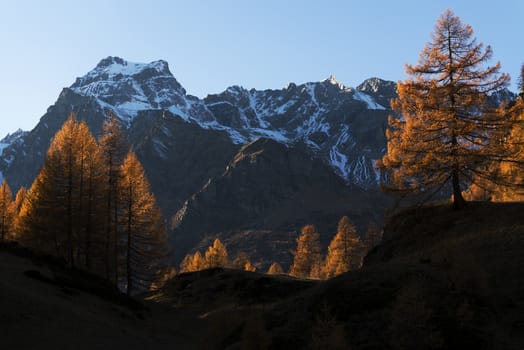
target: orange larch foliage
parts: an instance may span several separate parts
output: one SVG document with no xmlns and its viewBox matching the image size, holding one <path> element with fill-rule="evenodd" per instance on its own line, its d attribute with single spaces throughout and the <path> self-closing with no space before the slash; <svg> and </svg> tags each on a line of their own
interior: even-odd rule
<svg viewBox="0 0 524 350">
<path fill-rule="evenodd" d="M 358 234 L 355 227 L 348 217 L 344 215 L 339 222 L 337 232 L 328 247 L 328 253 L 324 268 L 324 274 L 325 278 L 331 278 L 340 274 L 351 270 L 360 268 L 365 247 Z"/>
<path fill-rule="evenodd" d="M 14 203 L 12 199 L 12 194 L 9 186 L 5 178 L 4 178 L 0 187 L 0 240 L 4 241 L 5 240 L 13 238 L 14 227 L 15 217 L 15 208 Z"/>
<path fill-rule="evenodd" d="M 321 257 L 321 249 L 319 241 L 319 234 L 313 225 L 307 225 L 302 228 L 300 235 L 297 239 L 297 247 L 292 266 L 291 266 L 289 274 L 292 276 L 302 278 L 320 278 L 322 264 Z"/>
<path fill-rule="evenodd" d="M 154 197 L 151 191 L 142 166 L 133 152 L 129 152 L 121 167 L 121 178 L 118 189 L 120 207 L 118 224 L 123 234 L 125 263 L 126 289 L 128 295 L 135 292 L 149 289 L 151 285 L 158 282 L 159 275 L 165 269 L 164 264 L 167 253 L 167 232 Z"/>
<path fill-rule="evenodd" d="M 484 65 L 492 56 L 491 46 L 485 47 L 474 38 L 471 26 L 464 24 L 448 9 L 437 21 L 431 40 L 422 51 L 417 65 L 406 65 L 406 72 L 410 78 L 398 84 L 398 98 L 392 101 L 392 107 L 398 116 L 389 118 L 389 127 L 387 131 L 388 147 L 387 154 L 376 164 L 389 172 L 391 183 L 385 187 L 399 191 L 431 194 L 450 184 L 453 191 L 454 206 L 457 210 L 465 204 L 461 192 L 463 185 L 479 177 L 488 178 L 490 173 L 484 170 L 487 163 L 502 156 L 505 152 L 496 140 L 507 130 L 511 120 L 506 113 L 499 113 L 487 103 L 489 95 L 506 87 L 509 82 L 509 75 L 499 73 L 500 63 L 490 66 Z"/>
</svg>

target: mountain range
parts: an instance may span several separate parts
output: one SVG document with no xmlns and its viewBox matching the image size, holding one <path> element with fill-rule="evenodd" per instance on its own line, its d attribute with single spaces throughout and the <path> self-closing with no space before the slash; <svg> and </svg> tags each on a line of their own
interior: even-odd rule
<svg viewBox="0 0 524 350">
<path fill-rule="evenodd" d="M 349 215 L 361 233 L 372 222 L 379 221 L 389 200 L 377 190 L 381 175 L 374 170 L 373 162 L 385 153 L 387 117 L 392 114 L 388 101 L 396 96 L 396 83 L 375 78 L 368 79 L 355 88 L 345 86 L 332 76 L 323 81 L 300 84 L 291 83 L 282 89 L 264 91 L 233 86 L 218 94 L 209 95 L 202 99 L 188 94 L 170 71 L 167 62 L 160 60 L 146 64 L 129 62 L 117 57 L 106 57 L 96 67 L 60 93 L 57 100 L 42 117 L 34 129 L 28 132 L 18 131 L 0 141 L 0 171 L 15 191 L 21 186 L 30 186 L 41 166 L 52 137 L 72 111 L 80 119 L 86 121 L 95 136 L 100 136 L 103 122 L 110 110 L 118 116 L 134 150 L 143 164 L 169 229 L 174 252 L 173 260 L 179 261 L 187 252 L 204 247 L 216 236 L 221 237 L 233 254 L 243 251 L 251 255 L 255 264 L 263 267 L 275 260 L 285 266 L 290 263 L 299 227 L 309 223 L 317 225 L 324 246 L 330 241 L 340 216 Z"/>
</svg>

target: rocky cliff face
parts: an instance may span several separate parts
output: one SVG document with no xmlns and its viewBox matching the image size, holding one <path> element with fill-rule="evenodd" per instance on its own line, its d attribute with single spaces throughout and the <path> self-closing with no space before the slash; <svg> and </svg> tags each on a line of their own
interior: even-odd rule
<svg viewBox="0 0 524 350">
<path fill-rule="evenodd" d="M 171 223 L 173 232 L 172 239 L 175 247 L 181 250 L 175 258 L 183 258 L 179 254 L 191 249 L 207 247 L 216 234 L 220 236 L 230 249 L 233 256 L 237 252 L 249 252 L 253 260 L 261 266 L 271 263 L 271 257 L 285 266 L 291 263 L 292 257 L 291 251 L 295 248 L 295 240 L 301 227 L 309 223 L 314 223 L 321 233 L 321 241 L 326 246 L 334 234 L 338 220 L 344 215 L 349 214 L 358 227 L 365 228 L 369 223 L 377 220 L 378 213 L 384 210 L 386 200 L 382 194 L 372 190 L 365 191 L 356 186 L 349 186 L 326 165 L 318 159 L 312 158 L 302 150 L 282 144 L 270 139 L 258 139 L 243 146 L 234 156 L 221 175 L 211 179 L 196 193 L 188 199 L 174 217 Z"/>
</svg>

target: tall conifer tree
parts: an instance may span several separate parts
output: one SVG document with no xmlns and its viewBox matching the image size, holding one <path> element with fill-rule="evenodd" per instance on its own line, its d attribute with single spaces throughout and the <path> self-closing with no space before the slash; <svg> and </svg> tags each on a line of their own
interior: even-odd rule
<svg viewBox="0 0 524 350">
<path fill-rule="evenodd" d="M 315 275 L 320 274 L 321 260 L 321 249 L 319 241 L 319 234 L 313 225 L 307 225 L 302 228 L 300 236 L 297 239 L 297 247 L 293 263 L 290 269 L 290 275 L 301 278 L 316 277 Z"/>
<path fill-rule="evenodd" d="M 325 274 L 326 278 L 331 278 L 342 273 L 359 268 L 361 263 L 364 246 L 357 232 L 355 227 L 348 217 L 344 216 L 339 220 L 337 232 L 333 239 L 328 247 L 328 253 L 325 265 Z"/>
<path fill-rule="evenodd" d="M 96 142 L 85 124 L 77 122 L 72 114 L 54 137 L 52 141 L 41 170 L 27 194 L 21 206 L 19 218 L 19 228 L 21 237 L 27 244 L 64 258 L 72 266 L 86 266 L 86 260 L 80 254 L 85 252 L 88 244 L 85 234 L 100 228 L 94 228 L 92 220 L 93 213 L 86 216 L 89 207 L 90 197 L 96 197 L 94 193 L 95 187 L 86 185 L 99 181 L 98 177 L 91 178 L 101 167 Z"/>
<path fill-rule="evenodd" d="M 119 280 L 119 250 L 118 217 L 119 208 L 118 203 L 118 195 L 119 184 L 121 177 L 121 166 L 127 154 L 129 148 L 125 137 L 121 130 L 119 122 L 117 117 L 114 113 L 110 113 L 103 126 L 103 134 L 99 140 L 105 172 L 105 211 L 104 218 L 106 230 L 105 245 L 105 259 L 104 263 L 105 267 L 105 278 L 112 279 L 116 285 Z"/>
<path fill-rule="evenodd" d="M 217 237 L 211 246 L 206 250 L 204 258 L 205 262 L 205 268 L 223 267 L 227 267 L 229 264 L 227 249 Z"/>
<path fill-rule="evenodd" d="M 4 241 L 5 240 L 12 238 L 13 229 L 14 229 L 15 210 L 14 203 L 12 199 L 12 194 L 9 186 L 5 178 L 4 178 L 0 187 L 0 240 Z"/>
<path fill-rule="evenodd" d="M 509 75 L 499 73 L 500 63 L 486 67 L 486 62 L 492 57 L 492 50 L 490 46 L 485 47 L 474 38 L 471 26 L 464 24 L 449 9 L 438 18 L 431 40 L 422 51 L 417 65 L 406 65 L 406 71 L 410 78 L 398 84 L 398 99 L 392 101 L 392 107 L 400 118 L 389 117 L 390 128 L 387 132 L 388 152 L 377 165 L 390 171 L 393 190 L 420 193 L 427 193 L 438 190 L 450 182 L 453 193 L 454 208 L 459 209 L 465 204 L 461 193 L 463 182 L 472 182 L 477 175 L 485 177 L 489 174 L 482 171 L 484 165 L 495 157 L 500 157 L 500 149 L 494 150 L 497 145 L 493 140 L 494 136 L 498 136 L 500 130 L 507 129 L 509 120 L 505 114 L 498 113 L 487 103 L 489 95 L 507 86 L 509 81 Z"/>
<path fill-rule="evenodd" d="M 163 270 L 167 253 L 167 239 L 166 228 L 153 195 L 150 190 L 143 168 L 133 152 L 129 152 L 121 167 L 122 178 L 119 184 L 120 204 L 119 225 L 125 241 L 125 268 L 127 291 L 128 295 L 141 290 L 148 289 L 151 285 L 158 283 L 157 279 L 161 277 Z"/>
</svg>

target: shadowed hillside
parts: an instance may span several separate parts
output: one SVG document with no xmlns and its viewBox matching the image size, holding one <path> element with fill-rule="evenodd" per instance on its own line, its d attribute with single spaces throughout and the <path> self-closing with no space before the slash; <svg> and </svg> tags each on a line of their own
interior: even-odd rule
<svg viewBox="0 0 524 350">
<path fill-rule="evenodd" d="M 273 276 L 236 270 L 214 269 L 177 275 L 160 290 L 142 295 L 143 302 L 132 301 L 88 275 L 70 272 L 56 263 L 31 256 L 16 256 L 11 249 L 1 251 L 0 302 L 3 328 L 8 336 L 3 338 L 2 345 L 20 348 L 53 348 L 73 345 L 77 348 L 109 348 L 117 344 L 131 349 L 146 346 L 152 349 L 170 347 L 197 349 L 470 349 L 522 349 L 524 342 L 524 238 L 524 203 L 471 203 L 459 213 L 446 204 L 407 210 L 391 218 L 384 228 L 384 242 L 368 255 L 361 270 L 350 272 L 328 281 L 304 281 L 281 275 Z"/>
<path fill-rule="evenodd" d="M 193 310 L 207 320 L 217 349 L 240 348 L 253 337 L 275 349 L 303 348 L 309 344 L 314 348 L 391 349 L 420 349 L 424 348 L 459 349 L 520 349 L 524 343 L 524 301 L 523 294 L 524 232 L 523 203 L 471 203 L 464 211 L 456 212 L 446 204 L 406 210 L 389 220 L 384 231 L 384 242 L 367 256 L 363 268 L 324 282 L 294 280 L 284 276 L 274 278 L 254 273 L 219 270 L 209 270 L 193 274 L 182 274 L 169 283 L 164 291 L 152 298 L 162 302 Z M 253 323 L 258 327 L 256 332 L 252 332 Z"/>
</svg>

